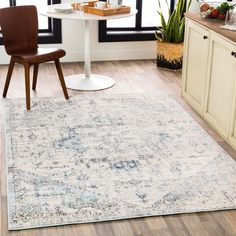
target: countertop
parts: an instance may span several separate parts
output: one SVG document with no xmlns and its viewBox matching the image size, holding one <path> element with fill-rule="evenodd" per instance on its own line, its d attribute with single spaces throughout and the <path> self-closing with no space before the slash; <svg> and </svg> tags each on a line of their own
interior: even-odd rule
<svg viewBox="0 0 236 236">
<path fill-rule="evenodd" d="M 209 29 L 214 31 L 228 39 L 236 43 L 236 31 L 233 31 L 225 29 L 221 29 L 220 26 L 224 25 L 224 21 L 217 20 L 215 19 L 202 19 L 200 15 L 201 14 L 192 13 L 188 12 L 187 14 L 186 12 L 186 17 L 200 24 Z"/>
</svg>

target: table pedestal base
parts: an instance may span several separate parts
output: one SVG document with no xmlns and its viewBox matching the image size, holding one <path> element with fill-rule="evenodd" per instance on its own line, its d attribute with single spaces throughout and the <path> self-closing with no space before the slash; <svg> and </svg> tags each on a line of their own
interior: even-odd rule
<svg viewBox="0 0 236 236">
<path fill-rule="evenodd" d="M 106 89 L 111 87 L 115 85 L 115 81 L 110 77 L 96 74 L 91 74 L 89 78 L 85 78 L 85 75 L 83 74 L 76 74 L 78 75 L 73 75 L 66 77 L 65 78 L 66 87 L 69 89 L 87 91 L 93 91 Z"/>
</svg>

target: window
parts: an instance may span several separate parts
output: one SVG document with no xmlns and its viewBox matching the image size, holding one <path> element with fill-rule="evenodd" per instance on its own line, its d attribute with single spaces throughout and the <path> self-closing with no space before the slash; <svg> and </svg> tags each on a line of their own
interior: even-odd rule
<svg viewBox="0 0 236 236">
<path fill-rule="evenodd" d="M 38 13 L 39 31 L 39 42 L 40 44 L 53 43 L 60 43 L 62 42 L 61 29 L 61 20 L 56 19 L 48 18 L 39 14 Z M 47 5 L 55 4 L 61 2 L 61 0 L 0 0 L 0 8 L 11 6 L 28 5 L 33 5 L 37 6 L 38 11 L 43 8 L 47 7 Z M 2 37 L 0 37 L 0 41 L 2 45 Z"/>
<path fill-rule="evenodd" d="M 134 16 L 128 18 L 124 18 L 99 22 L 99 42 L 106 42 L 127 41 L 155 40 L 154 31 L 160 26 L 160 22 L 157 11 L 159 9 L 157 0 L 123 0 L 123 5 L 128 5 L 138 10 L 138 13 Z M 170 7 L 171 11 L 173 11 L 175 2 L 174 0 L 167 0 Z M 166 1 L 161 1 L 162 7 L 167 9 Z"/>
</svg>

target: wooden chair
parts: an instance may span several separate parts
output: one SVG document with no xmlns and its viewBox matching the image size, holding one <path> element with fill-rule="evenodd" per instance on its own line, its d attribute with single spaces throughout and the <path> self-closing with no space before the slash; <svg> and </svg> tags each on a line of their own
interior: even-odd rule
<svg viewBox="0 0 236 236">
<path fill-rule="evenodd" d="M 61 49 L 49 48 L 38 48 L 38 21 L 37 10 L 35 6 L 17 6 L 15 7 L 9 7 L 0 9 L 0 24 L 3 37 L 3 41 L 7 54 L 11 56 L 11 57 L 3 93 L 3 97 L 6 97 L 13 70 L 15 63 L 23 64 L 25 71 L 25 79 L 26 101 L 26 106 L 27 110 L 30 110 L 30 66 L 33 65 L 34 67 L 33 76 L 33 80 L 32 89 L 35 91 L 36 87 L 39 64 L 50 61 L 54 61 L 60 81 L 64 94 L 65 98 L 69 99 L 59 58 L 65 56 L 65 51 Z"/>
</svg>

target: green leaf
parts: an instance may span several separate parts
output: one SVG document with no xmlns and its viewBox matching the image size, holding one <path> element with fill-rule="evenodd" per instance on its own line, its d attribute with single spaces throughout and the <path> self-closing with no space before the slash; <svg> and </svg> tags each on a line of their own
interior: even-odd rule
<svg viewBox="0 0 236 236">
<path fill-rule="evenodd" d="M 178 42 L 183 42 L 184 38 L 185 23 L 185 18 L 182 18 L 180 25 L 179 30 Z"/>
<path fill-rule="evenodd" d="M 162 28 L 165 30 L 166 26 L 166 22 L 164 17 L 162 13 L 158 11 L 159 16 L 160 14 Z"/>
</svg>

